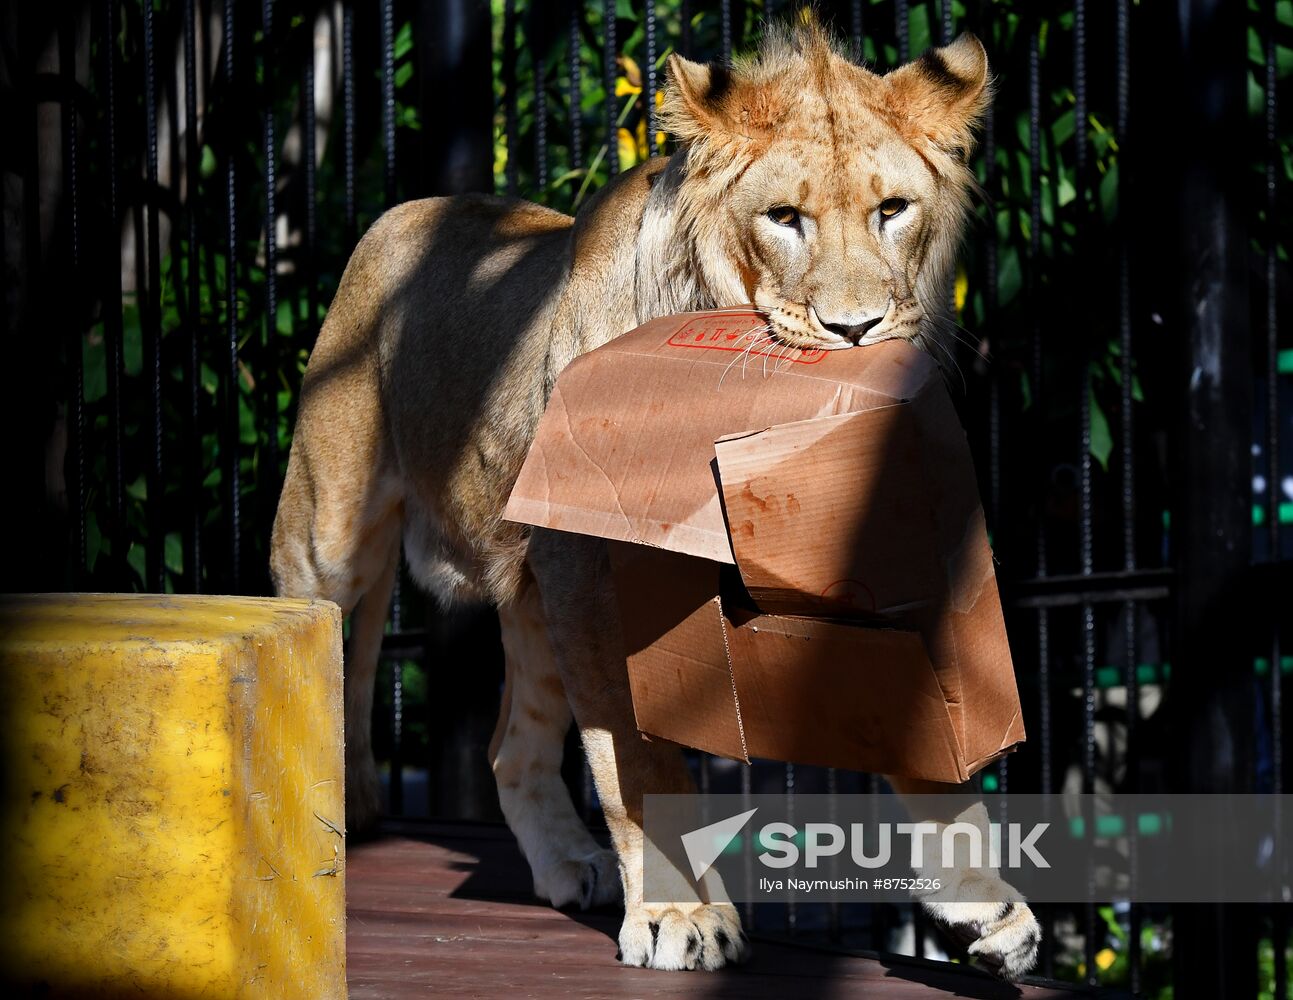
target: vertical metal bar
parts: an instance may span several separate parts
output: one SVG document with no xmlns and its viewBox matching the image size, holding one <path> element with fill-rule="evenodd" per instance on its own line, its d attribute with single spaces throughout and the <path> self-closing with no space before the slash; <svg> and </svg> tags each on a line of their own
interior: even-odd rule
<svg viewBox="0 0 1293 1000">
<path fill-rule="evenodd" d="M 1275 904 L 1272 922 L 1272 942 L 1274 954 L 1274 997 L 1289 997 L 1289 973 L 1287 952 L 1289 932 L 1289 921 L 1286 905 Z"/>
<path fill-rule="evenodd" d="M 837 822 L 838 814 L 836 803 L 839 790 L 838 773 L 837 768 L 831 767 L 826 769 L 826 791 L 829 797 L 828 801 L 829 807 L 828 820 L 833 823 Z M 828 940 L 834 944 L 840 944 L 842 939 L 841 905 L 833 900 L 828 906 Z"/>
<path fill-rule="evenodd" d="M 1042 409 L 1042 393 L 1044 374 L 1044 360 L 1038 296 L 1038 277 L 1041 267 L 1042 240 L 1041 171 L 1040 146 L 1041 87 L 1039 23 L 1033 18 L 1030 28 L 1028 64 L 1029 120 L 1030 235 L 1029 240 L 1028 297 L 1033 320 L 1030 333 L 1031 351 L 1031 398 L 1035 413 L 1034 428 L 1043 437 L 1045 430 Z M 1039 737 L 1043 794 L 1052 789 L 1052 747 L 1050 733 L 1049 652 L 1048 611 L 1039 608 L 1038 615 L 1040 714 Z M 1038 519 L 1036 545 L 1036 573 L 1039 579 L 1047 575 L 1048 565 L 1043 485 L 1039 490 Z"/>
<path fill-rule="evenodd" d="M 746 763 L 740 766 L 740 784 L 742 800 L 741 810 L 747 811 L 751 808 L 750 804 L 752 795 L 752 765 Z M 755 834 L 750 830 L 743 855 L 745 884 L 753 884 L 753 855 L 757 846 L 754 842 Z M 743 903 L 743 917 L 744 925 L 748 932 L 754 932 L 754 909 L 752 901 L 748 900 Z"/>
<path fill-rule="evenodd" d="M 320 307 L 318 266 L 317 189 L 318 156 L 317 143 L 315 50 L 314 28 L 312 24 L 309 37 L 310 43 L 303 66 L 302 79 L 302 103 L 304 178 L 305 182 L 304 231 L 304 261 L 305 301 L 307 316 L 304 328 L 308 345 L 312 349 L 317 335 Z M 277 405 L 276 396 L 269 413 L 273 424 L 277 428 Z M 277 490 L 278 466 L 275 462 L 274 475 Z M 275 430 L 275 453 L 277 453 L 277 434 Z"/>
<path fill-rule="evenodd" d="M 519 160 L 519 123 L 517 81 L 517 55 L 516 38 L 517 24 L 515 0 L 505 0 L 503 21 L 501 73 L 504 90 L 504 111 L 506 147 L 507 151 L 505 173 L 506 192 L 510 195 L 516 195 L 518 190 Z"/>
<path fill-rule="evenodd" d="M 1119 146 L 1118 238 L 1119 338 L 1121 357 L 1121 421 L 1123 570 L 1133 571 L 1137 564 L 1133 402 L 1133 364 L 1128 203 L 1126 196 L 1131 138 L 1129 128 L 1130 97 L 1129 0 L 1117 0 L 1115 15 L 1116 114 L 1115 129 Z M 1126 771 L 1132 791 L 1139 790 L 1137 759 L 1137 731 L 1140 713 L 1137 668 L 1137 630 L 1139 606 L 1130 600 L 1123 605 L 1126 708 Z M 1142 906 L 1133 901 L 1129 908 L 1128 960 L 1131 992 L 1140 992 Z M 1129 829 L 1129 866 L 1133 900 L 1138 876 L 1138 831 L 1135 823 Z"/>
<path fill-rule="evenodd" d="M 547 61 L 545 55 L 532 45 L 534 86 L 534 124 L 535 164 L 534 195 L 543 199 L 548 183 L 548 162 L 547 143 L 548 116 L 547 97 Z"/>
<path fill-rule="evenodd" d="M 733 45 L 732 30 L 731 4 L 730 0 L 721 0 L 720 7 L 720 30 L 721 60 L 724 65 L 730 65 Z"/>
<path fill-rule="evenodd" d="M 910 56 L 909 5 L 908 0 L 896 0 L 894 7 L 895 15 L 895 30 L 898 60 L 900 64 L 907 62 Z"/>
<path fill-rule="evenodd" d="M 1086 53 L 1086 17 L 1084 0 L 1074 0 L 1074 47 L 1075 144 L 1076 200 L 1076 242 L 1079 255 L 1084 251 L 1087 226 L 1088 152 Z M 1081 395 L 1079 402 L 1080 420 L 1080 437 L 1079 556 L 1081 573 L 1088 576 L 1093 572 L 1091 422 L 1090 343 L 1084 343 L 1082 352 Z M 1094 678 L 1094 610 L 1089 603 L 1082 607 L 1084 646 L 1083 695 L 1084 715 L 1083 783 L 1085 792 L 1092 793 L 1095 767 L 1094 712 L 1095 699 Z"/>
<path fill-rule="evenodd" d="M 154 21 L 153 3 L 145 1 L 142 5 L 144 65 L 144 101 L 147 190 L 144 203 L 147 216 L 147 284 L 143 291 L 141 314 L 144 323 L 148 367 L 150 415 L 150 458 L 146 479 L 148 486 L 145 586 L 154 593 L 164 592 L 164 526 L 162 453 L 163 449 L 161 384 L 160 255 L 157 109 Z"/>
<path fill-rule="evenodd" d="M 987 239 L 983 241 L 984 256 L 983 312 L 985 329 L 990 344 L 1000 343 L 995 326 L 998 310 L 998 257 L 996 215 L 996 198 L 998 190 L 996 155 L 995 112 L 989 103 L 982 125 L 985 199 L 987 203 Z M 990 537 L 996 537 L 1002 526 L 1001 378 L 998 362 L 989 364 L 988 380 L 989 522 Z M 999 781 L 1004 821 L 1005 797 L 1008 790 L 1008 762 L 1004 757 L 998 764 Z M 944 0 L 945 37 L 950 40 L 953 27 L 951 17 L 951 0 Z M 984 36 L 990 42 L 990 22 L 983 21 Z M 955 305 L 955 289 L 953 285 L 953 305 Z"/>
<path fill-rule="evenodd" d="M 262 404 L 265 408 L 266 447 L 265 461 L 259 464 L 258 505 L 263 513 L 262 530 L 269 529 L 278 489 L 277 474 L 277 386 L 276 357 L 278 305 L 277 194 L 277 142 L 275 124 L 275 69 L 274 0 L 262 0 L 263 155 L 264 159 L 265 206 L 264 219 L 265 291 L 265 310 L 263 339 Z"/>
<path fill-rule="evenodd" d="M 1175 218 L 1181 228 L 1170 286 L 1178 295 L 1177 365 L 1172 374 L 1177 393 L 1172 522 L 1177 569 L 1173 665 L 1167 725 L 1174 738 L 1172 761 L 1178 790 L 1196 792 L 1252 792 L 1257 759 L 1254 720 L 1257 709 L 1250 648 L 1232 638 L 1251 628 L 1253 378 L 1248 285 L 1249 232 L 1245 222 L 1247 157 L 1235 155 L 1247 142 L 1247 6 L 1222 0 L 1182 0 L 1174 6 L 1181 59 L 1171 82 L 1172 118 L 1166 136 L 1187 128 L 1198 139 L 1189 158 L 1162 161 L 1179 165 Z M 1257 995 L 1257 911 L 1250 907 L 1197 905 L 1173 907 L 1173 966 L 1175 998 Z M 1198 877 L 1217 879 L 1215 870 Z"/>
<path fill-rule="evenodd" d="M 1041 72 L 1039 19 L 1034 15 L 1029 19 L 1028 62 L 1030 227 L 1026 276 L 1029 311 L 1032 318 L 1030 333 L 1030 392 L 1034 416 L 1034 454 L 1044 463 L 1045 423 L 1043 403 L 1044 358 L 1040 319 L 1042 311 L 1038 293 L 1042 246 L 1041 159 Z M 1052 755 L 1049 611 L 1044 608 L 1037 608 L 1038 723 L 1041 791 L 1045 795 L 1053 790 Z M 1036 576 L 1043 579 L 1048 573 L 1046 526 L 1045 483 L 1039 482 L 1037 488 L 1037 519 L 1035 545 Z M 1041 959 L 1043 975 L 1054 975 L 1054 923 L 1052 911 L 1047 907 L 1040 916 L 1043 924 Z"/>
<path fill-rule="evenodd" d="M 851 0 L 850 7 L 850 37 L 852 54 L 855 62 L 862 63 L 864 59 L 864 5 L 863 0 Z"/>
<path fill-rule="evenodd" d="M 954 13 L 952 0 L 940 0 L 939 44 L 944 45 L 948 44 L 954 37 Z"/>
<path fill-rule="evenodd" d="M 609 175 L 614 177 L 620 170 L 618 147 L 618 101 L 615 95 L 615 85 L 617 73 L 616 0 L 603 0 L 603 75 L 605 124 L 607 136 L 607 163 Z"/>
<path fill-rule="evenodd" d="M 994 107 L 990 104 L 985 112 L 982 129 L 983 185 L 987 214 L 987 239 L 982 242 L 984 251 L 983 292 L 984 330 L 991 345 L 1001 343 L 996 326 L 998 315 L 998 253 L 996 215 L 999 188 L 996 158 L 997 147 Z M 1001 380 L 999 363 L 995 361 L 989 367 L 988 429 L 989 433 L 989 529 L 996 533 L 1002 524 L 1001 501 L 1002 497 L 1001 428 Z M 979 0 L 978 25 L 986 44 L 991 44 L 992 22 L 987 0 Z"/>
<path fill-rule="evenodd" d="M 235 146 L 230 136 L 227 152 L 227 229 L 226 316 L 227 358 L 224 424 L 221 445 L 225 463 L 224 476 L 228 509 L 230 538 L 230 556 L 228 585 L 235 594 L 240 589 L 241 553 L 241 498 L 239 457 L 240 405 L 238 339 L 238 267 L 239 245 L 237 210 L 238 173 Z M 238 108 L 235 15 L 237 0 L 225 0 L 224 33 L 226 96 L 230 109 Z"/>
<path fill-rule="evenodd" d="M 394 658 L 391 662 L 392 708 L 392 740 L 390 757 L 389 790 L 390 811 L 394 815 L 402 815 L 404 811 L 402 728 L 403 707 L 402 698 L 402 660 Z"/>
<path fill-rule="evenodd" d="M 356 184 L 355 161 L 355 94 L 353 44 L 354 9 L 352 0 L 344 0 L 342 12 L 342 80 L 343 118 L 343 151 L 345 249 L 348 253 L 357 241 Z"/>
<path fill-rule="evenodd" d="M 1074 204 L 1077 215 L 1075 244 L 1079 260 L 1083 259 L 1086 245 L 1089 166 L 1087 128 L 1086 19 L 1085 0 L 1074 0 L 1073 57 L 1074 61 L 1076 198 Z M 1093 351 L 1089 335 L 1081 343 L 1079 391 L 1080 452 L 1078 458 L 1080 484 L 1079 499 L 1079 558 L 1081 575 L 1090 575 L 1093 571 L 1091 414 L 1092 388 L 1090 371 Z M 1081 606 L 1083 718 L 1083 792 L 1094 793 L 1096 761 L 1095 716 L 1095 620 L 1093 604 L 1085 603 Z M 1096 913 L 1094 903 L 1088 902 L 1085 907 L 1084 950 L 1087 983 L 1098 985 L 1099 971 L 1095 963 L 1096 943 Z"/>
<path fill-rule="evenodd" d="M 80 590 L 86 573 L 87 543 L 86 512 L 84 373 L 82 318 L 83 314 L 81 296 L 78 292 L 73 294 L 66 310 L 67 324 L 65 339 L 70 377 L 68 409 L 69 449 L 67 464 L 71 468 L 70 510 L 72 517 L 73 549 L 70 582 L 74 589 Z M 64 195 L 68 210 L 66 226 L 70 285 L 75 290 L 81 287 L 79 152 L 76 64 L 77 19 L 72 9 L 63 9 L 58 29 L 59 51 L 59 74 L 62 93 L 60 100 Z"/>
<path fill-rule="evenodd" d="M 568 33 L 568 54 L 570 159 L 571 169 L 580 170 L 583 165 L 583 132 L 581 84 L 581 52 L 580 17 L 582 6 L 580 2 L 572 2 Z"/>
<path fill-rule="evenodd" d="M 396 151 L 396 122 L 394 48 L 394 0 L 381 0 L 381 18 L 383 130 L 385 154 L 385 205 L 389 208 L 395 204 L 397 197 Z"/>
<path fill-rule="evenodd" d="M 645 114 L 648 156 L 654 156 L 658 153 L 656 141 L 656 104 L 657 78 L 656 63 L 658 58 L 656 32 L 657 20 L 655 0 L 646 0 L 644 25 L 646 64 L 643 68 L 644 80 Z"/>
<path fill-rule="evenodd" d="M 693 16 L 691 0 L 681 0 L 680 9 L 680 52 L 686 58 L 691 58 L 693 46 L 692 20 Z"/>
<path fill-rule="evenodd" d="M 1265 66 L 1264 80 L 1265 158 L 1265 246 L 1266 420 L 1264 449 L 1266 458 L 1265 520 L 1268 559 L 1278 561 L 1281 555 L 1280 518 L 1280 428 L 1278 338 L 1278 247 L 1280 232 L 1278 181 L 1281 162 L 1277 96 L 1277 26 L 1276 0 L 1265 2 L 1263 31 Z M 1271 649 L 1271 684 L 1273 792 L 1281 795 L 1283 787 L 1281 657 L 1279 628 L 1272 624 Z"/>
<path fill-rule="evenodd" d="M 794 822 L 794 797 L 796 786 L 796 768 L 794 764 L 787 762 L 784 766 L 784 790 L 786 801 L 786 821 L 793 826 Z M 788 932 L 793 936 L 797 929 L 797 911 L 793 898 L 788 898 L 786 904 L 786 922 Z"/>
<path fill-rule="evenodd" d="M 1265 452 L 1265 523 L 1268 560 L 1279 561 L 1281 554 L 1279 505 L 1280 487 L 1280 432 L 1278 348 L 1278 275 L 1279 199 L 1278 182 L 1281 160 L 1277 90 L 1278 76 L 1277 38 L 1278 24 L 1276 0 L 1265 0 L 1262 13 L 1262 38 L 1264 45 L 1265 203 L 1265 290 L 1266 375 Z M 1270 628 L 1270 700 L 1272 773 L 1271 792 L 1278 797 L 1283 791 L 1283 706 L 1280 628 L 1278 620 L 1263 624 Z M 1276 905 L 1272 914 L 1272 941 L 1274 960 L 1274 997 L 1289 997 L 1289 972 L 1286 946 L 1288 934 L 1287 907 Z M 1280 842 L 1284 818 L 1276 800 L 1276 843 Z M 1283 879 L 1285 872 L 1280 871 L 1276 874 Z"/>
<path fill-rule="evenodd" d="M 871 903 L 870 908 L 870 939 L 871 949 L 878 952 L 887 950 L 888 911 L 887 904 Z M 871 829 L 877 829 L 880 821 L 879 799 L 880 789 L 880 777 L 874 774 L 867 774 L 867 784 Z"/>
<path fill-rule="evenodd" d="M 390 810 L 393 815 L 401 815 L 403 811 L 403 767 L 402 728 L 403 706 L 402 659 L 396 658 L 391 660 L 391 683 L 392 705 L 391 727 L 392 738 L 389 769 L 389 792 Z M 390 624 L 393 635 L 402 632 L 402 573 L 397 570 L 390 608 Z"/>
<path fill-rule="evenodd" d="M 184 461 L 184 494 L 187 511 L 184 534 L 184 561 L 188 590 L 196 594 L 202 591 L 201 545 L 202 505 L 199 498 L 203 476 L 200 428 L 200 345 L 202 325 L 198 212 L 203 199 L 199 195 L 200 173 L 200 156 L 197 117 L 197 69 L 195 0 L 185 0 L 183 16 L 184 47 L 185 152 L 186 194 L 184 212 L 187 229 L 187 342 L 185 379 L 187 386 L 184 435 L 186 450 Z"/>
<path fill-rule="evenodd" d="M 118 186 L 119 167 L 116 128 L 117 104 L 117 0 L 102 0 L 101 11 L 100 55 L 101 61 L 106 231 L 104 235 L 103 271 L 105 282 L 103 293 L 103 315 L 106 353 L 110 486 L 110 525 L 105 534 L 111 545 L 110 586 L 118 588 L 125 584 L 125 553 L 127 542 L 127 527 L 125 522 L 123 425 L 122 402 L 123 361 L 122 287 L 121 280 L 121 219 Z"/>
</svg>

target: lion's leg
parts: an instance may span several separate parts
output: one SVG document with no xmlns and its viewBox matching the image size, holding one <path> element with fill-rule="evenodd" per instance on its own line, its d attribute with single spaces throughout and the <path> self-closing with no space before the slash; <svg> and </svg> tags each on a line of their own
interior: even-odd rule
<svg viewBox="0 0 1293 1000">
<path fill-rule="evenodd" d="M 398 536 L 396 535 L 384 567 L 356 604 L 350 618 L 350 635 L 345 649 L 343 686 L 346 784 L 345 789 L 347 829 L 364 833 L 375 827 L 382 810 L 382 790 L 372 747 L 371 730 L 376 677 L 384 632 L 399 564 Z"/>
<path fill-rule="evenodd" d="M 1005 978 L 1014 979 L 1028 972 L 1035 962 L 1041 935 L 1039 924 L 1019 893 L 992 868 L 972 868 L 958 859 L 950 874 L 940 867 L 931 867 L 928 875 L 942 879 L 941 889 L 922 898 L 922 904 L 967 950 Z M 972 824 L 980 829 L 984 844 L 989 843 L 989 814 L 972 784 L 952 785 L 891 776 L 887 780 L 903 799 L 913 820 L 945 825 L 954 822 Z M 929 840 L 941 843 L 941 836 Z"/>
<path fill-rule="evenodd" d="M 619 937 L 621 959 L 625 964 L 663 969 L 715 969 L 745 957 L 748 950 L 736 908 L 728 903 L 647 904 L 643 902 L 643 796 L 647 793 L 694 792 L 693 783 L 677 746 L 643 740 L 636 729 L 604 542 L 586 537 L 536 530 L 529 553 L 539 584 L 557 663 L 583 741 L 618 858 L 626 911 Z M 720 883 L 706 898 L 725 898 Z"/>
<path fill-rule="evenodd" d="M 382 495 L 373 500 L 351 505 L 336 500 L 345 494 L 339 479 L 305 486 L 290 470 L 274 531 L 273 570 L 276 592 L 279 596 L 331 600 L 349 615 L 350 633 L 344 653 L 345 796 L 347 829 L 358 834 L 374 827 L 382 810 L 381 785 L 372 751 L 371 722 L 375 678 L 400 555 L 401 507 L 393 497 Z M 325 506 L 321 497 L 333 500 Z"/>
<path fill-rule="evenodd" d="M 572 716 L 552 652 L 537 588 L 529 581 L 517 599 L 499 608 L 506 672 L 503 702 L 489 752 L 502 810 L 532 870 L 535 894 L 557 907 L 576 903 L 581 909 L 616 902 L 622 893 L 614 853 L 598 846 L 577 814 L 560 772 L 565 739 Z"/>
</svg>

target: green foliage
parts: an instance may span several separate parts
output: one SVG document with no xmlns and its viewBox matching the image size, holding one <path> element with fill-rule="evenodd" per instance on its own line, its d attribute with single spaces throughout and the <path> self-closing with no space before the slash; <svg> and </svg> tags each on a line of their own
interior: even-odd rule
<svg viewBox="0 0 1293 1000">
<path fill-rule="evenodd" d="M 285 468 L 305 361 L 350 248 L 345 243 L 340 136 L 330 136 L 317 175 L 319 238 L 313 254 L 320 291 L 318 313 L 309 316 L 308 268 L 299 199 L 304 183 L 300 167 L 289 179 L 282 151 L 288 123 L 298 122 L 302 97 L 298 58 L 284 59 L 283 54 L 305 52 L 314 31 L 311 19 L 295 16 L 277 20 L 271 45 L 258 30 L 242 54 L 254 100 L 231 101 L 220 77 L 210 89 L 197 190 L 186 202 L 198 224 L 199 244 L 189 247 L 186 214 L 161 214 L 171 239 L 163 241 L 156 318 L 161 353 L 162 473 L 159 526 L 151 520 L 146 471 L 151 463 L 150 373 L 146 371 L 150 325 L 145 302 L 132 292 L 125 294 L 121 314 L 121 428 L 123 439 L 123 523 L 114 524 L 110 492 L 109 333 L 101 316 L 81 336 L 86 434 L 86 559 L 82 578 L 86 587 L 146 589 L 145 555 L 151 533 L 161 536 L 165 591 L 230 588 L 228 453 L 221 450 L 231 418 L 235 423 L 241 523 L 241 590 L 267 590 L 268 529 Z M 288 211 L 293 235 L 279 248 L 275 316 L 268 322 L 264 235 L 265 173 L 260 95 L 267 67 L 273 74 L 279 177 L 290 185 L 279 190 L 279 208 Z M 368 140 L 355 151 L 360 227 L 371 221 L 385 198 L 380 130 L 359 130 Z M 419 130 L 413 26 L 404 22 L 395 37 L 396 121 L 401 130 Z M 125 0 L 117 41 L 124 79 L 141 67 L 140 0 Z M 231 155 L 238 168 L 237 267 L 231 270 L 227 241 L 227 158 Z M 143 166 L 129 130 L 140 125 L 134 116 L 119 119 L 120 177 L 140 176 Z M 181 4 L 156 3 L 158 38 L 178 37 Z M 203 565 L 199 579 L 186 564 L 185 539 L 196 509 Z M 88 130 L 90 190 L 97 190 L 99 130 Z M 190 337 L 196 338 L 198 385 L 189 386 Z M 198 268 L 197 303 L 188 301 L 190 267 Z M 236 275 L 237 289 L 231 318 L 227 289 Z M 230 365 L 230 327 L 237 347 L 236 369 Z M 189 392 L 196 394 L 196 420 L 190 415 Z"/>
</svg>

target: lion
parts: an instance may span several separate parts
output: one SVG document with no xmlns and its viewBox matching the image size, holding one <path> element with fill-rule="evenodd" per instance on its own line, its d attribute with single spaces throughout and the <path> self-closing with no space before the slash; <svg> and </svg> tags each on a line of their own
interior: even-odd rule
<svg viewBox="0 0 1293 1000">
<path fill-rule="evenodd" d="M 590 907 L 624 900 L 619 950 L 624 964 L 662 969 L 719 968 L 749 952 L 737 912 L 719 893 L 688 905 L 647 905 L 641 891 L 642 794 L 694 790 L 678 747 L 641 738 L 635 724 L 603 541 L 510 524 L 501 514 L 557 377 L 574 358 L 651 319 L 678 312 L 755 303 L 775 338 L 792 347 L 842 349 L 903 337 L 932 350 L 948 316 L 949 280 L 975 186 L 967 161 L 990 90 L 986 53 L 969 34 L 883 76 L 852 63 L 811 23 L 770 32 L 754 56 L 724 68 L 670 56 L 662 115 L 679 148 L 615 177 L 573 217 L 517 199 L 476 195 L 413 201 L 386 212 L 364 236 L 349 262 L 305 373 L 295 434 L 272 538 L 271 569 L 279 595 L 332 599 L 352 618 L 344 681 L 347 819 L 352 830 L 372 824 L 381 805 L 369 731 L 376 666 L 402 545 L 412 577 L 443 601 L 485 601 L 498 606 L 505 652 L 505 691 L 490 754 L 503 813 L 531 868 L 535 893 L 555 906 Z M 1032 966 L 1039 938 L 1037 922 L 1016 892 L 999 880 L 969 903 L 948 894 L 926 905 L 982 958 L 1012 978 Z M 574 717 L 614 844 L 601 849 L 579 819 L 560 774 L 563 740 Z M 899 791 L 929 791 L 930 785 L 892 779 Z"/>
</svg>

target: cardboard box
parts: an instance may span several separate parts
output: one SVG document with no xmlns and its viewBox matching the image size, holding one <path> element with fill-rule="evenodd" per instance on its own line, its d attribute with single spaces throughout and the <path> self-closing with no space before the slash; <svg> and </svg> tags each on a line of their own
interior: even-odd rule
<svg viewBox="0 0 1293 1000">
<path fill-rule="evenodd" d="M 968 446 L 934 360 L 902 341 L 835 352 L 790 350 L 767 341 L 759 314 L 739 308 L 655 320 L 574 361 L 558 381 L 505 513 L 512 521 L 609 538 L 637 724 L 643 733 L 742 760 L 758 757 L 960 782 L 1023 741 L 1022 715 Z"/>
</svg>

